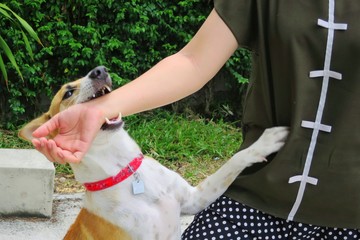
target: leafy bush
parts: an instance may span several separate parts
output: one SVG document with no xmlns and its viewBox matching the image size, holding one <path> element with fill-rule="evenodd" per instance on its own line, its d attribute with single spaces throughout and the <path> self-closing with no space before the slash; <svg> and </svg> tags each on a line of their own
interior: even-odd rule
<svg viewBox="0 0 360 240">
<path fill-rule="evenodd" d="M 213 7 L 213 2 L 206 0 L 160 1 L 122 0 L 118 1 L 112 0 L 76 0 L 70 1 L 46 0 L 25 0 L 21 2 L 12 0 L 4 0 L 6 4 L 21 15 L 26 17 L 26 19 L 39 35 L 44 47 L 40 46 L 33 41 L 29 41 L 34 53 L 34 61 L 31 61 L 20 47 L 25 44 L 20 33 L 15 29 L 11 31 L 6 31 L 7 42 L 13 42 L 13 49 L 17 49 L 14 56 L 24 77 L 24 82 L 14 73 L 9 73 L 9 91 L 0 81 L 0 119 L 3 127 L 11 128 L 19 124 L 25 119 L 30 118 L 42 111 L 46 110 L 48 98 L 64 83 L 84 75 L 95 66 L 104 65 L 109 68 L 116 87 L 122 85 L 138 76 L 163 58 L 175 52 L 185 45 L 199 27 Z M 236 74 L 240 66 L 236 66 L 239 60 L 232 60 L 227 66 L 235 78 L 242 81 L 242 76 Z M 239 55 L 233 59 L 243 58 Z M 13 67 L 8 63 L 8 69 Z"/>
<path fill-rule="evenodd" d="M 33 55 L 32 50 L 29 43 L 27 36 L 23 30 L 26 30 L 29 35 L 41 44 L 41 43 L 37 35 L 29 24 L 22 18 L 14 12 L 4 4 L 0 3 L 0 19 L 5 19 L 11 23 L 11 27 L 15 27 L 21 31 L 23 39 L 28 54 L 31 58 Z M 7 72 L 2 54 L 4 53 L 12 65 L 16 70 L 22 79 L 22 75 L 16 62 L 12 52 L 5 40 L 4 40 L 0 33 L 0 49 L 3 51 L 0 51 L 0 70 L 5 80 L 5 84 L 7 85 L 8 78 L 7 76 Z M 3 27 L 6 24 L 2 23 Z"/>
</svg>

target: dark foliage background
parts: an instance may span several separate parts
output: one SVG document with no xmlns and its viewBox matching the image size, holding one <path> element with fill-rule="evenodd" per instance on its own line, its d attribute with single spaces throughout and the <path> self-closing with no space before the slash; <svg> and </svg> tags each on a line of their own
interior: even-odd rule
<svg viewBox="0 0 360 240">
<path fill-rule="evenodd" d="M 95 66 L 105 65 L 111 73 L 115 86 L 120 86 L 135 78 L 165 57 L 176 52 L 189 41 L 213 7 L 213 2 L 206 0 L 161 1 L 127 0 L 67 0 L 63 1 L 55 0 L 25 0 L 21 1 L 3 0 L 4 3 L 21 16 L 34 28 L 43 43 L 44 47 L 31 40 L 35 60 L 31 60 L 24 49 L 24 42 L 19 31 L 0 19 L 0 33 L 10 46 L 25 80 L 20 78 L 9 63 L 6 66 L 9 71 L 9 85 L 7 89 L 4 79 L 0 79 L 0 128 L 14 128 L 43 111 L 47 110 L 49 98 L 64 83 L 84 75 Z M 221 84 L 213 83 L 205 88 L 196 98 L 204 99 L 202 104 L 195 106 L 195 110 L 205 114 L 220 113 L 235 116 L 240 112 L 232 109 L 241 109 L 239 98 L 242 95 L 250 68 L 250 60 L 249 53 L 245 50 L 239 50 L 216 77 Z M 173 110 L 182 111 L 190 106 L 191 100 L 184 100 L 184 107 L 178 104 L 173 105 Z M 229 99 L 223 96 L 234 96 Z M 228 91 L 232 94 L 223 94 Z"/>
</svg>

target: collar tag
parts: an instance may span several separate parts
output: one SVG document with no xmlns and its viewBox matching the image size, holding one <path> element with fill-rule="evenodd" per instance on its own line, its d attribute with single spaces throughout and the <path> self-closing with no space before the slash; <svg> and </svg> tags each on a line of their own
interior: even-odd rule
<svg viewBox="0 0 360 240">
<path fill-rule="evenodd" d="M 136 195 L 141 194 L 145 192 L 145 189 L 144 184 L 142 180 L 138 178 L 137 178 L 132 182 L 132 186 L 133 194 Z"/>
<path fill-rule="evenodd" d="M 134 171 L 132 167 L 129 165 L 128 167 L 131 172 L 132 172 L 135 179 L 132 183 L 132 188 L 134 196 L 135 195 L 141 194 L 145 192 L 145 189 L 143 181 L 140 178 L 140 177 L 139 173 Z"/>
</svg>

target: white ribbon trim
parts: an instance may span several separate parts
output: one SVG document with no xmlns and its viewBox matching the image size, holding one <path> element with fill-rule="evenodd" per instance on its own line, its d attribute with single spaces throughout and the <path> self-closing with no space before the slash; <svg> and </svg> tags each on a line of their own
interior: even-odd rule
<svg viewBox="0 0 360 240">
<path fill-rule="evenodd" d="M 305 128 L 314 129 L 330 133 L 332 129 L 332 126 L 327 125 L 315 122 L 307 121 L 303 120 L 301 124 L 301 126 Z"/>
<path fill-rule="evenodd" d="M 304 182 L 309 183 L 313 185 L 317 185 L 318 181 L 318 179 L 317 178 L 301 175 L 296 175 L 298 176 L 294 176 L 290 178 L 289 179 L 289 184 L 291 184 L 297 182 Z"/>
<path fill-rule="evenodd" d="M 309 76 L 311 77 L 309 78 L 324 77 L 330 77 L 338 80 L 342 80 L 342 74 L 334 71 L 328 70 L 318 70 L 314 71 L 311 71 Z"/>
<path fill-rule="evenodd" d="M 318 25 L 323 27 L 326 28 L 336 30 L 347 30 L 347 24 L 339 23 L 330 22 L 322 20 L 323 19 L 318 19 Z"/>
<path fill-rule="evenodd" d="M 300 181 L 300 184 L 296 198 L 296 199 L 288 216 L 287 220 L 292 221 L 294 218 L 302 202 L 306 187 L 308 183 L 317 183 L 314 178 L 310 178 L 308 177 L 314 154 L 315 148 L 316 150 L 317 141 L 320 130 L 331 130 L 330 126 L 325 125 L 321 124 L 326 101 L 328 88 L 330 77 L 337 79 L 341 79 L 342 77 L 340 73 L 337 73 L 330 70 L 332 55 L 334 38 L 335 30 L 347 30 L 347 24 L 340 24 L 334 23 L 335 15 L 335 0 L 329 0 L 329 18 L 328 22 L 318 19 L 318 26 L 324 27 L 328 29 L 326 52 L 325 56 L 324 65 L 324 70 L 318 71 L 314 71 L 310 72 L 310 77 L 323 77 L 323 81 L 317 113 L 316 114 L 315 123 L 307 121 L 303 121 L 302 124 L 303 125 L 310 127 L 314 129 L 312 135 L 310 144 L 306 158 L 303 172 L 301 176 L 295 176 L 289 179 L 289 183 L 290 182 Z"/>
</svg>

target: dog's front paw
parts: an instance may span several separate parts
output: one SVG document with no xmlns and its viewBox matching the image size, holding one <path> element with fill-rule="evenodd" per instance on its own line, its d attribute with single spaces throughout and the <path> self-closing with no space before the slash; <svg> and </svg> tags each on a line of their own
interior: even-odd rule
<svg viewBox="0 0 360 240">
<path fill-rule="evenodd" d="M 272 153 L 279 151 L 284 144 L 289 132 L 289 128 L 287 127 L 274 127 L 272 128 L 266 129 L 259 139 L 247 149 L 252 156 L 249 160 L 251 159 L 252 163 L 266 161 L 266 156 L 270 155 Z"/>
</svg>

